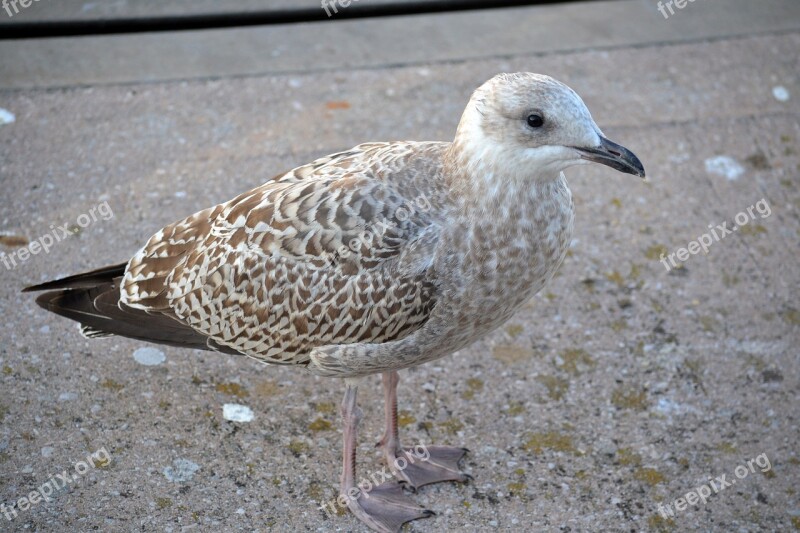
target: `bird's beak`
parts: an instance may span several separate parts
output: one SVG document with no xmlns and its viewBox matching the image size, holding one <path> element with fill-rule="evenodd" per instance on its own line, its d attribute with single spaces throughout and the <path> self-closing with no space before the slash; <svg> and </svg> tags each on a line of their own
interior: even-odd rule
<svg viewBox="0 0 800 533">
<path fill-rule="evenodd" d="M 632 174 L 645 178 L 645 170 L 642 164 L 635 154 L 626 148 L 600 136 L 601 142 L 599 146 L 590 148 L 576 147 L 575 148 L 583 159 L 609 166 L 621 172 Z"/>
</svg>

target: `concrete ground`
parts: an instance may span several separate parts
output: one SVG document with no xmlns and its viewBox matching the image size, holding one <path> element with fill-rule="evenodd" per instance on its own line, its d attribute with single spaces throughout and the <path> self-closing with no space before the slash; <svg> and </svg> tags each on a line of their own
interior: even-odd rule
<svg viewBox="0 0 800 533">
<path fill-rule="evenodd" d="M 0 248 L 18 264 L 0 267 L 0 387 L 0 531 L 366 531 L 349 513 L 330 517 L 317 508 L 337 495 L 341 448 L 338 409 L 343 383 L 227 355 L 158 347 L 164 357 L 129 339 L 84 340 L 73 323 L 40 310 L 22 286 L 126 260 L 160 227 L 201 208 L 229 199 L 285 169 L 365 140 L 450 139 L 472 89 L 497 72 L 526 70 L 550 74 L 575 88 L 608 136 L 639 154 L 651 179 L 646 183 L 603 167 L 584 167 L 567 172 L 576 202 L 575 242 L 558 276 L 503 328 L 451 357 L 401 373 L 401 428 L 407 443 L 466 445 L 470 484 L 424 487 L 413 499 L 439 514 L 407 526 L 408 531 L 800 531 L 800 403 L 800 303 L 800 216 L 800 16 L 794 2 L 739 3 L 739 12 L 712 0 L 688 4 L 668 20 L 638 0 L 626 2 L 631 19 L 619 18 L 614 2 L 580 5 L 584 44 L 525 51 L 526 34 L 507 36 L 518 48 L 485 56 L 464 46 L 462 60 L 438 55 L 473 37 L 453 30 L 454 14 L 425 17 L 420 23 L 452 35 L 440 43 L 435 32 L 416 44 L 432 57 L 391 61 L 391 48 L 352 61 L 331 57 L 334 68 L 321 67 L 317 54 L 291 71 L 258 67 L 255 50 L 241 50 L 241 71 L 214 77 L 211 63 L 195 64 L 177 79 L 155 74 L 159 57 L 120 56 L 119 66 L 98 67 L 90 84 L 62 77 L 47 83 L 47 63 L 63 46 L 29 41 L 0 43 L 4 90 L 0 95 L 0 154 Z M 360 466 L 365 475 L 381 470 L 374 444 L 382 430 L 381 388 L 377 376 L 363 386 Z M 553 16 L 565 6 L 514 9 L 515 28 L 536 34 L 538 19 L 553 22 L 542 30 L 571 43 L 570 19 Z M 726 222 L 729 228 L 740 228 L 669 271 L 658 261 Z M 52 65 L 55 75 L 86 70 L 105 48 L 96 42 Z M 11 510 L 13 503 L 60 475 L 76 479 L 43 501 Z M 283 27 L 251 30 L 290 36 L 277 46 L 299 55 L 308 32 L 330 30 L 300 25 L 294 38 Z M 19 246 L 55 234 L 66 225 L 72 235 L 22 262 Z M 223 418 L 224 404 L 245 405 L 255 414 L 248 423 Z M 627 40 L 625 20 L 635 20 L 673 37 L 646 39 L 647 26 Z M 694 490 L 712 492 L 707 501 L 676 510 L 675 500 Z M 355 47 L 359 23 L 370 36 L 385 22 L 348 21 L 356 35 L 340 47 Z M 506 19 L 512 10 L 477 14 L 485 24 Z M 164 62 L 186 50 L 164 48 Z M 40 54 L 31 59 L 18 49 L 26 46 Z M 202 40 L 204 32 L 192 32 L 179 38 Z"/>
</svg>

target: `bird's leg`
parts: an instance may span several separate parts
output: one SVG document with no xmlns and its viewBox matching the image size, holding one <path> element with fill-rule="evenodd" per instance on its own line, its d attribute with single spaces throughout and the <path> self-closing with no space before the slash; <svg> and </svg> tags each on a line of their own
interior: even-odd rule
<svg viewBox="0 0 800 533">
<path fill-rule="evenodd" d="M 386 427 L 384 435 L 378 446 L 382 447 L 386 462 L 396 477 L 415 489 L 428 484 L 447 481 L 465 482 L 471 477 L 459 470 L 458 463 L 468 450 L 466 448 L 443 446 L 428 446 L 420 445 L 414 448 L 403 448 L 399 442 L 397 404 L 397 386 L 400 378 L 397 371 L 384 372 L 382 376 L 384 390 Z"/>
<path fill-rule="evenodd" d="M 405 495 L 401 484 L 394 480 L 373 487 L 369 480 L 364 479 L 361 484 L 356 485 L 356 461 L 357 429 L 362 416 L 362 411 L 357 405 L 357 384 L 346 379 L 346 390 L 341 409 L 344 425 L 343 454 L 343 466 L 339 502 L 345 502 L 354 515 L 373 530 L 382 533 L 397 533 L 403 524 L 416 519 L 430 517 L 434 512 L 421 508 Z"/>
</svg>

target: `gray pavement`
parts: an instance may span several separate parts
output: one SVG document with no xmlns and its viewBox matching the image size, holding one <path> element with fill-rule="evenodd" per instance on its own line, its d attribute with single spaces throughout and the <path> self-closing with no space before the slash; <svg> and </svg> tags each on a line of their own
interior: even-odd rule
<svg viewBox="0 0 800 533">
<path fill-rule="evenodd" d="M 258 185 L 269 176 L 316 157 L 368 140 L 449 140 L 472 88 L 499 71 L 529 70 L 549 74 L 571 85 L 582 96 L 607 135 L 637 152 L 648 171 L 649 183 L 596 166 L 567 172 L 576 202 L 575 243 L 558 276 L 502 329 L 453 356 L 401 374 L 401 428 L 408 442 L 441 443 L 470 447 L 465 466 L 474 482 L 423 488 L 414 498 L 439 515 L 407 526 L 410 531 L 785 531 L 800 530 L 798 392 L 800 201 L 800 39 L 794 2 L 770 2 L 771 23 L 757 7 L 721 15 L 758 30 L 720 32 L 695 22 L 720 5 L 696 1 L 661 23 L 663 30 L 697 23 L 695 35 L 624 42 L 628 20 L 609 7 L 582 5 L 580 38 L 587 44 L 573 49 L 525 49 L 524 27 L 535 41 L 536 20 L 558 20 L 563 6 L 516 11 L 515 44 L 506 54 L 464 52 L 460 60 L 439 54 L 474 35 L 418 37 L 418 58 L 400 48 L 399 64 L 359 56 L 350 67 L 333 51 L 326 69 L 308 44 L 308 67 L 257 71 L 249 76 L 178 72 L 179 81 L 104 71 L 81 81 L 54 62 L 48 79 L 46 53 L 20 68 L 28 56 L 9 47 L 46 46 L 35 42 L 0 43 L 3 85 L 0 106 L 16 119 L 0 128 L 0 242 L 40 239 L 65 224 L 79 231 L 10 269 L 0 265 L 0 388 L 0 504 L 14 502 L 99 449 L 109 452 L 68 487 L 8 521 L 0 509 L 0 531 L 365 531 L 350 515 L 328 517 L 317 508 L 337 494 L 341 444 L 337 413 L 343 384 L 282 367 L 266 367 L 244 358 L 167 348 L 164 361 L 148 367 L 139 343 L 123 339 L 85 341 L 72 323 L 39 310 L 21 286 L 125 260 L 160 226 Z M 364 383 L 361 471 L 381 469 L 375 448 L 383 420 L 379 379 Z M 661 252 L 673 253 L 744 211 L 741 228 L 669 272 L 659 261 Z M 685 510 L 674 510 L 674 500 L 720 476 L 736 483 Z M 161 57 L 131 55 L 130 72 L 155 72 L 159 61 L 169 65 L 186 50 L 163 48 Z M 259 55 L 232 29 L 219 57 Z M 244 404 L 255 413 L 252 422 L 225 421 L 224 404 Z M 88 46 L 72 59 L 76 65 L 100 53 Z M 498 24 L 515 9 L 483 14 Z M 359 41 L 358 23 L 349 22 L 353 36 L 344 49 Z M 288 46 L 299 49 L 298 41 L 273 29 Z M 8 255 L 21 249 L 0 246 Z"/>
<path fill-rule="evenodd" d="M 781 0 L 702 0 L 702 8 L 677 11 L 666 20 L 653 2 L 638 0 L 611 0 L 587 3 L 575 2 L 550 6 L 369 19 L 323 22 L 233 29 L 6 41 L 0 41 L 0 89 L 89 86 L 215 78 L 345 71 L 460 62 L 481 59 L 501 60 L 512 57 L 526 57 L 533 61 L 543 54 L 703 41 L 741 36 L 800 31 L 800 2 Z M 652 68 L 660 68 L 656 58 Z"/>
</svg>

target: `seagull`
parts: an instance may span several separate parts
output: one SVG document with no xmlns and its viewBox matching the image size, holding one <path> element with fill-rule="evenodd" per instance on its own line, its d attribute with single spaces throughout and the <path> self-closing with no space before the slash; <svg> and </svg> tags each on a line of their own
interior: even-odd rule
<svg viewBox="0 0 800 533">
<path fill-rule="evenodd" d="M 128 262 L 26 288 L 25 291 L 46 291 L 35 300 L 44 309 L 79 322 L 82 334 L 89 338 L 121 336 L 153 343 L 247 356 L 263 362 L 297 366 L 319 376 L 343 378 L 345 391 L 341 409 L 343 428 L 343 465 L 339 501 L 374 532 L 397 532 L 404 523 L 434 514 L 416 504 L 405 490 L 439 482 L 464 482 L 470 478 L 458 468 L 466 448 L 430 445 L 425 462 L 399 439 L 397 419 L 398 371 L 441 358 L 466 346 L 503 324 L 553 277 L 571 243 L 574 215 L 572 196 L 563 172 L 567 167 L 594 162 L 644 178 L 645 170 L 633 152 L 605 138 L 580 97 L 568 86 L 548 76 L 531 73 L 498 74 L 473 92 L 452 142 L 372 142 L 327 156 L 282 174 L 229 201 L 201 211 L 159 230 Z M 383 375 L 386 430 L 378 445 L 396 478 L 361 492 L 356 484 L 356 442 L 362 412 L 357 404 L 358 384 L 374 373 Z"/>
</svg>

